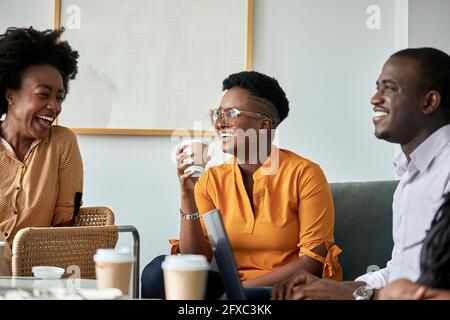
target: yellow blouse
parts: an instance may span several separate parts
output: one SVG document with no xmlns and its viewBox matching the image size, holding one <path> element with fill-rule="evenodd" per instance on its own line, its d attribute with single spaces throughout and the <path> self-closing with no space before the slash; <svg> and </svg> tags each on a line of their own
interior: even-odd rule
<svg viewBox="0 0 450 320">
<path fill-rule="evenodd" d="M 226 230 L 232 246 L 241 281 L 258 277 L 274 270 L 281 266 L 294 261 L 304 254 L 323 263 L 323 277 L 342 280 L 342 271 L 337 257 L 341 250 L 334 243 L 334 210 L 331 192 L 324 174 L 318 165 L 289 151 L 273 147 L 272 156 L 254 174 L 253 198 L 254 212 L 251 206 L 236 159 L 234 158 L 222 165 L 209 168 L 200 178 L 195 187 L 195 198 L 200 215 L 217 207 L 221 212 Z M 328 251 L 327 257 L 322 257 L 310 251 L 324 243 Z M 172 253 L 176 252 L 178 246 L 173 241 Z"/>
</svg>

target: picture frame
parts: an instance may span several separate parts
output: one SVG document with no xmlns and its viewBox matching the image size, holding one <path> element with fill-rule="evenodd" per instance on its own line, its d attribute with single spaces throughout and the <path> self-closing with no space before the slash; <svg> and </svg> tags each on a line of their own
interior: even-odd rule
<svg viewBox="0 0 450 320">
<path fill-rule="evenodd" d="M 63 40 L 67 40 L 74 50 L 79 52 L 77 79 L 70 82 L 70 89 L 61 114 L 58 119 L 58 124 L 71 128 L 77 134 L 111 135 L 210 136 L 214 135 L 208 116 L 208 109 L 218 106 L 222 92 L 222 80 L 232 73 L 252 69 L 253 31 L 253 0 L 232 0 L 222 1 L 200 0 L 135 0 L 128 2 L 117 0 L 55 0 L 55 30 L 64 27 Z"/>
</svg>

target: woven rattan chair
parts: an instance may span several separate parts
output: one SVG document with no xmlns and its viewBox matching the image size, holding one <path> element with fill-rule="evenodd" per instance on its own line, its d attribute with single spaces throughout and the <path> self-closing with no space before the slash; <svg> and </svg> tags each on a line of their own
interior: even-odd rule
<svg viewBox="0 0 450 320">
<path fill-rule="evenodd" d="M 114 215 L 111 209 L 104 207 L 81 207 L 78 216 L 74 220 L 74 226 L 95 226 L 114 225 L 115 221 Z"/>
<path fill-rule="evenodd" d="M 12 254 L 12 276 L 32 276 L 32 266 L 45 265 L 58 266 L 66 270 L 70 266 L 78 266 L 80 269 L 80 277 L 86 279 L 95 279 L 95 265 L 93 259 L 95 253 L 98 248 L 114 248 L 118 239 L 118 226 L 111 226 L 70 227 L 44 228 L 27 228 L 20 230 L 14 238 Z"/>
</svg>

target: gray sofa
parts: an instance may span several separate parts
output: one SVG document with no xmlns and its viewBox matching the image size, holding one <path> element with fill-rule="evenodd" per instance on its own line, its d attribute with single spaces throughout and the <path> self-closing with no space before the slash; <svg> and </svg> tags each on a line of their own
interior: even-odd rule
<svg viewBox="0 0 450 320">
<path fill-rule="evenodd" d="M 399 181 L 378 181 L 374 182 L 363 182 L 331 183 L 330 187 L 332 192 L 335 210 L 335 242 L 344 251 L 338 256 L 343 269 L 343 280 L 353 280 L 358 276 L 376 268 L 371 266 L 385 267 L 386 263 L 390 258 L 393 245 L 392 234 L 392 205 L 393 193 Z"/>
</svg>

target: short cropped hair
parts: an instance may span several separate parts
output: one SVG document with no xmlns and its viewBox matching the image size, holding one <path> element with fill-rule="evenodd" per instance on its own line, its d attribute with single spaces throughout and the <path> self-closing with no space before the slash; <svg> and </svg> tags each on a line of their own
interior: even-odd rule
<svg viewBox="0 0 450 320">
<path fill-rule="evenodd" d="M 280 122 L 281 122 L 288 116 L 289 110 L 289 102 L 285 93 L 275 78 L 266 75 L 255 71 L 242 71 L 244 72 L 235 73 L 228 76 L 223 82 L 223 90 L 227 90 L 235 87 L 239 87 L 247 90 L 254 96 L 267 100 L 272 103 L 278 113 Z"/>
<path fill-rule="evenodd" d="M 393 54 L 391 57 L 403 57 L 415 60 L 420 65 L 422 76 L 421 75 L 423 91 L 437 90 L 441 96 L 440 106 L 446 115 L 449 122 L 450 122 L 450 56 L 446 53 L 440 50 L 429 47 L 423 47 L 421 48 L 410 48 L 399 51 Z"/>
</svg>

